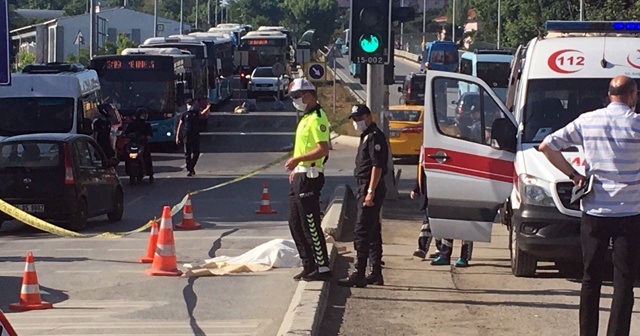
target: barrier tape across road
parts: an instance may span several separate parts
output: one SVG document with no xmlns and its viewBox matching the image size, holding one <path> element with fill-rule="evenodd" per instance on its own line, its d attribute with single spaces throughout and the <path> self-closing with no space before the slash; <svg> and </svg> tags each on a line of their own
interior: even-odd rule
<svg viewBox="0 0 640 336">
<path fill-rule="evenodd" d="M 68 237 L 87 238 L 99 237 L 104 238 L 121 238 L 136 233 L 144 231 L 150 227 L 156 219 L 152 219 L 145 224 L 133 230 L 124 232 L 108 232 L 92 234 L 84 234 L 65 229 L 50 223 L 34 216 L 0 199 L 0 210 L 15 219 L 30 226 L 55 235 Z M 251 177 L 277 164 L 290 156 L 290 152 L 248 173 L 225 182 L 209 187 L 187 193 L 180 202 L 173 206 L 171 210 L 171 215 L 174 216 L 180 212 L 186 203 L 188 196 L 210 191 L 232 184 Z"/>
</svg>

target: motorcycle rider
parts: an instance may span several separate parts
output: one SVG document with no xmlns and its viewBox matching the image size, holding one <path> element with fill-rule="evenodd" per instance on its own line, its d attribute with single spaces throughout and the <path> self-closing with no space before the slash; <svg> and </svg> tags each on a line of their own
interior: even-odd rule
<svg viewBox="0 0 640 336">
<path fill-rule="evenodd" d="M 144 146 L 143 157 L 146 173 L 149 177 L 149 182 L 154 183 L 154 173 L 151 152 L 148 146 L 148 141 L 153 135 L 153 131 L 151 125 L 145 121 L 148 115 L 146 110 L 142 109 L 138 109 L 134 115 L 131 123 L 126 127 L 125 136 L 136 132 L 140 134 L 140 145 Z"/>
</svg>

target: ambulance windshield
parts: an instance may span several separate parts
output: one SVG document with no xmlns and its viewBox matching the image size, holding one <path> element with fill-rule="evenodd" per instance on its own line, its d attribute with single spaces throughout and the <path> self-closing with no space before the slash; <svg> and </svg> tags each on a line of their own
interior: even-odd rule
<svg viewBox="0 0 640 336">
<path fill-rule="evenodd" d="M 561 79 L 540 79 L 530 80 L 528 84 L 527 99 L 524 109 L 523 128 L 522 143 L 540 143 L 545 136 L 563 127 L 583 113 L 605 107 L 608 103 L 607 92 L 610 78 L 595 78 Z"/>
</svg>

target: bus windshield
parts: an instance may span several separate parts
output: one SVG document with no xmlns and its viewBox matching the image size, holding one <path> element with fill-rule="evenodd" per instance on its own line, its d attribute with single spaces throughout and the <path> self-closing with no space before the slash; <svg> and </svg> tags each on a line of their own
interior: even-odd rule
<svg viewBox="0 0 640 336">
<path fill-rule="evenodd" d="M 123 116 L 129 116 L 135 113 L 138 108 L 145 108 L 149 114 L 149 120 L 160 120 L 166 118 L 165 114 L 175 112 L 175 98 L 174 83 L 170 81 L 127 80 L 123 81 L 114 81 L 108 78 L 102 78 L 101 83 L 102 95 L 110 102 L 114 103 L 118 108 Z"/>
<path fill-rule="evenodd" d="M 73 127 L 74 105 L 74 98 L 44 97 L 20 97 L 18 98 L 0 98 L 0 136 L 10 136 L 22 134 L 39 133 L 67 133 L 71 131 Z"/>
</svg>

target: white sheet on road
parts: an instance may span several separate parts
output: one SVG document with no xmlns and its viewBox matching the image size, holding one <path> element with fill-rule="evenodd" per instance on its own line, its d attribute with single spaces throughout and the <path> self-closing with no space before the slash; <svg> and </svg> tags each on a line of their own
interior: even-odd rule
<svg viewBox="0 0 640 336">
<path fill-rule="evenodd" d="M 221 275 L 237 273 L 258 272 L 266 271 L 272 268 L 289 268 L 302 266 L 297 249 L 293 240 L 281 239 L 275 239 L 256 247 L 239 256 L 234 257 L 222 256 L 193 263 L 183 265 L 187 270 L 182 277 L 191 277 Z"/>
</svg>

